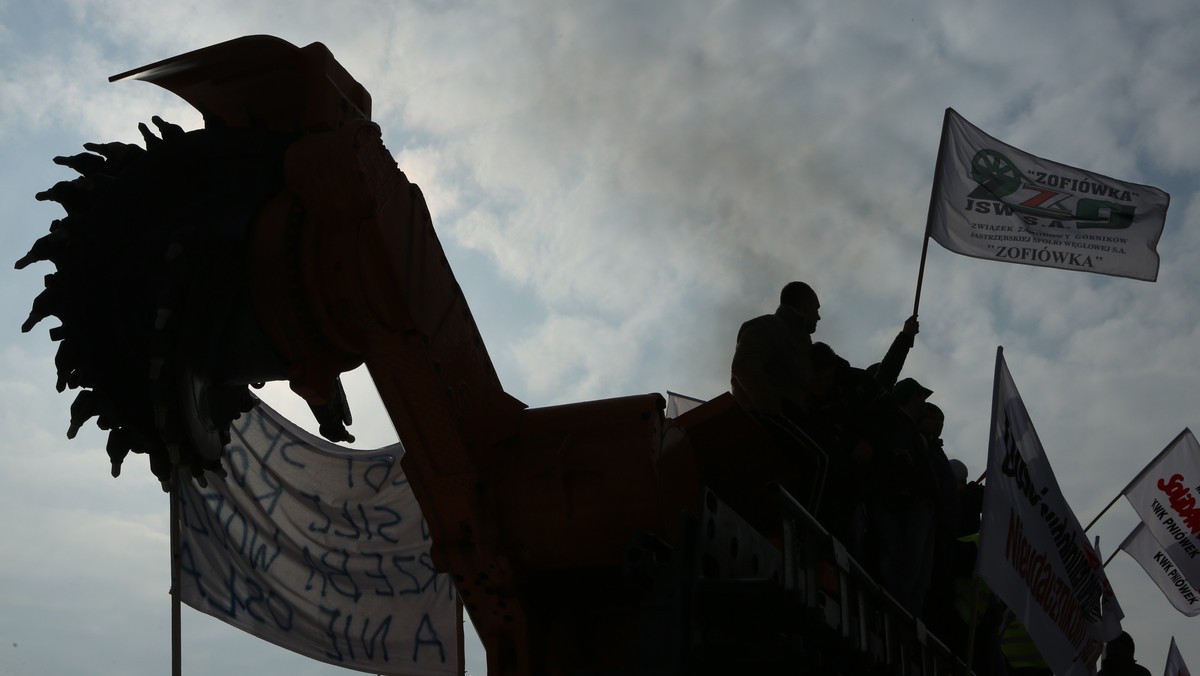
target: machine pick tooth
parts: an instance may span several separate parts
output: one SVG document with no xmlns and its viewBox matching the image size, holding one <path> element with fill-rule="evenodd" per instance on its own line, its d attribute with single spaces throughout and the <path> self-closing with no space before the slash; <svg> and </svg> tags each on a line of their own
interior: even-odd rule
<svg viewBox="0 0 1200 676">
<path fill-rule="evenodd" d="M 159 130 L 164 140 L 174 140 L 183 137 L 186 133 L 182 127 L 173 123 L 168 122 L 156 115 L 151 117 L 151 120 Z"/>
<path fill-rule="evenodd" d="M 53 158 L 54 163 L 74 170 L 84 176 L 89 176 L 101 172 L 105 166 L 106 160 L 103 156 L 95 154 L 90 153 L 81 153 L 70 156 L 57 156 Z"/>
<path fill-rule="evenodd" d="M 138 128 L 142 135 L 148 150 L 162 143 L 162 139 L 154 134 L 145 123 L 139 123 Z"/>
<path fill-rule="evenodd" d="M 84 148 L 90 151 L 100 154 L 110 161 L 118 163 L 123 163 L 137 155 L 146 152 L 141 147 L 131 144 L 119 142 L 111 142 L 109 143 L 85 143 Z"/>
<path fill-rule="evenodd" d="M 101 413 L 103 406 L 102 395 L 92 390 L 84 390 L 79 393 L 71 406 L 71 420 L 67 435 L 68 439 L 73 439 L 84 423 L 91 418 Z"/>
<path fill-rule="evenodd" d="M 30 314 L 21 327 L 23 333 L 27 333 L 45 318 L 55 314 L 59 308 L 60 302 L 58 289 L 53 287 L 47 287 L 34 299 Z"/>
<path fill-rule="evenodd" d="M 91 198 L 90 194 L 96 184 L 90 179 L 81 177 L 68 181 L 60 181 L 49 189 L 35 194 L 35 199 L 42 201 L 57 201 L 69 214 L 79 211 Z"/>
<path fill-rule="evenodd" d="M 56 259 L 62 253 L 70 239 L 67 230 L 60 228 L 52 231 L 37 240 L 26 255 L 16 262 L 15 269 L 23 269 L 33 262 L 48 260 L 56 263 Z"/>
</svg>

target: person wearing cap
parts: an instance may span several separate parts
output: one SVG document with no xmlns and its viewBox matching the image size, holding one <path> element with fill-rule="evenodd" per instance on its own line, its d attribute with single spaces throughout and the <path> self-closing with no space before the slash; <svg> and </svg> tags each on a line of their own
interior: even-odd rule
<svg viewBox="0 0 1200 676">
<path fill-rule="evenodd" d="M 935 530 L 934 507 L 937 497 L 937 480 L 927 440 L 921 432 L 919 424 L 925 412 L 925 404 L 932 391 L 911 377 L 895 383 L 888 403 L 878 411 L 873 422 L 872 438 L 873 456 L 865 471 L 867 532 L 864 547 L 869 568 L 891 595 L 916 617 L 921 617 L 931 576 Z"/>
</svg>

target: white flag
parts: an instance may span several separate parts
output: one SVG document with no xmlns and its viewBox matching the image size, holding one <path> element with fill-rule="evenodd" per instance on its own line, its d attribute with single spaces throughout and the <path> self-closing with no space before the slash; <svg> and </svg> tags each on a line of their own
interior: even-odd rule
<svg viewBox="0 0 1200 676">
<path fill-rule="evenodd" d="M 235 421 L 232 442 L 225 451 L 226 480 L 209 472 L 207 489 L 185 481 L 180 492 L 180 585 L 182 602 L 258 637 L 317 660 L 377 674 L 440 676 L 463 674 L 460 606 L 449 576 L 435 572 L 429 553 L 429 540 L 418 504 L 399 465 L 403 449 L 399 444 L 374 451 L 350 451 L 307 434 L 262 403 Z"/>
<path fill-rule="evenodd" d="M 1144 523 L 1140 523 L 1118 547 L 1129 554 L 1144 570 L 1163 592 L 1173 606 L 1182 613 L 1190 617 L 1200 614 L 1200 595 L 1151 534 Z"/>
<path fill-rule="evenodd" d="M 1103 571 L 1102 563 L 1061 492 L 1028 413 L 1005 365 L 1002 352 L 998 349 L 987 474 L 976 571 L 1029 632 L 1044 660 L 1058 676 L 1092 673 L 1105 643 L 1119 633 L 1122 613 Z"/>
<path fill-rule="evenodd" d="M 935 176 L 929 216 L 930 236 L 945 248 L 967 256 L 1064 269 L 1085 271 L 1150 281 L 1157 279 L 1159 259 L 1156 249 L 1164 224 L 1170 196 L 1157 188 L 1118 180 L 1037 157 L 990 137 L 947 108 Z"/>
<path fill-rule="evenodd" d="M 1200 484 L 1200 446 L 1189 429 L 1185 429 L 1139 473 L 1123 492 L 1150 532 L 1171 559 L 1193 585 L 1200 583 Z"/>
<path fill-rule="evenodd" d="M 1173 636 L 1172 638 L 1169 649 L 1164 676 L 1190 676 L 1190 673 L 1180 653 Z"/>
<path fill-rule="evenodd" d="M 666 406 L 665 417 L 669 419 L 674 419 L 706 402 L 700 399 L 668 391 L 667 404 Z"/>
</svg>

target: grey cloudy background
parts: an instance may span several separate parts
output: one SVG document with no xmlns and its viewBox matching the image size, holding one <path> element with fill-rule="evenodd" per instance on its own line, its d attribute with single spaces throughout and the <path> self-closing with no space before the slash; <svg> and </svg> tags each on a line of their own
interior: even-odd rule
<svg viewBox="0 0 1200 676">
<path fill-rule="evenodd" d="M 947 417 L 947 450 L 978 474 L 984 468 L 995 351 L 1000 344 L 1068 499 L 1085 524 L 1180 430 L 1198 422 L 1195 395 L 1200 365 L 1200 238 L 1196 170 L 1200 163 L 1200 18 L 1187 1 L 947 2 L 500 1 L 397 2 L 68 0 L 0 1 L 0 252 L 17 260 L 62 210 L 32 195 L 73 174 L 50 161 L 91 141 L 139 141 L 136 125 L 156 114 L 193 129 L 201 120 L 185 103 L 144 82 L 107 83 L 111 74 L 242 35 L 266 33 L 303 45 L 320 40 L 373 95 L 376 119 L 404 171 L 426 191 L 438 230 L 508 392 L 534 406 L 670 390 L 707 398 L 726 391 L 733 338 L 741 320 L 773 310 L 780 286 L 793 278 L 809 281 L 821 295 L 824 317 L 816 335 L 859 366 L 878 360 L 911 310 L 942 113 L 949 106 L 995 137 L 1050 159 L 1164 189 L 1172 195 L 1157 284 L 982 261 L 930 247 L 921 308 L 921 332 L 906 371 L 932 388 Z M 170 665 L 167 501 L 141 458 L 131 458 L 121 479 L 109 479 L 103 434 L 92 427 L 66 441 L 70 394 L 56 394 L 49 320 L 27 335 L 18 330 L 50 264 L 4 274 L 0 289 L 0 596 L 0 674 L 164 674 Z M 1176 612 L 1133 561 L 1121 553 L 1108 568 L 1142 663 L 1160 674 L 1173 635 L 1193 669 L 1200 668 L 1200 626 Z M 185 608 L 186 673 L 347 674 L 252 639 Z M 383 445 L 395 434 L 360 373 L 350 380 L 361 444 Z M 1123 500 L 1090 531 L 1109 553 L 1137 522 Z M 308 413 L 277 387 L 270 399 L 303 424 Z M 472 646 L 468 670 L 483 674 L 483 656 Z"/>
</svg>

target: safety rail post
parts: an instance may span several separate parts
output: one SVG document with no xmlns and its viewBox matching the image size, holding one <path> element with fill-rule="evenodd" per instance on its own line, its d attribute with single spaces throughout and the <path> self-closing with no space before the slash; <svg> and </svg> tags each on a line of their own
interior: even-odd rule
<svg viewBox="0 0 1200 676">
<path fill-rule="evenodd" d="M 861 651 L 861 646 L 852 632 L 850 608 L 849 579 L 851 573 L 850 558 L 849 553 L 841 542 L 831 537 L 832 552 L 834 561 L 837 566 L 840 601 L 840 633 L 843 639 L 849 643 L 853 642 L 855 649 Z"/>
<path fill-rule="evenodd" d="M 893 599 L 796 498 L 777 485 L 774 489 L 783 522 L 784 578 L 786 589 L 801 595 L 805 609 L 817 609 L 820 586 L 818 578 L 819 547 L 826 547 L 838 570 L 841 601 L 839 633 L 865 658 L 888 666 L 903 675 L 946 676 L 953 674 L 971 674 L 970 668 L 937 637 L 930 633 L 924 623 Z M 851 628 L 850 602 L 857 605 L 857 615 Z"/>
</svg>

